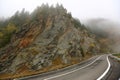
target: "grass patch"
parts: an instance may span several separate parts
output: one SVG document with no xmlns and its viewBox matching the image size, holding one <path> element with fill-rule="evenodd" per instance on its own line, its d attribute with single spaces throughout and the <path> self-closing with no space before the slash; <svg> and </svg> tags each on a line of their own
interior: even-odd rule
<svg viewBox="0 0 120 80">
<path fill-rule="evenodd" d="M 115 56 L 119 58 L 120 58 L 120 53 L 116 53 L 118 54 L 113 54 L 113 56 Z"/>
</svg>

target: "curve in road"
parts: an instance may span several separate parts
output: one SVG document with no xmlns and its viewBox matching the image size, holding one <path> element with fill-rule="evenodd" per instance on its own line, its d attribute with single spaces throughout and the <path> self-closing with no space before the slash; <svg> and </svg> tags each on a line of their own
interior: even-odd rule
<svg viewBox="0 0 120 80">
<path fill-rule="evenodd" d="M 23 80 L 100 80 L 106 77 L 106 74 L 108 77 L 108 74 L 106 73 L 111 72 L 108 70 L 112 69 L 111 66 L 110 62 L 111 60 L 112 59 L 108 59 L 108 55 L 107 54 L 105 55 L 101 55 L 94 57 L 91 59 L 87 61 L 80 65 L 77 65 L 71 68 L 67 68 L 59 71 L 56 71 L 51 74 L 44 75 L 40 76 L 40 75 L 33 76 L 29 76 L 25 78 L 20 78 Z"/>
<path fill-rule="evenodd" d="M 108 68 L 106 70 L 97 80 L 102 80 L 103 77 L 107 74 L 110 69 L 110 65 L 111 67 L 110 62 L 107 55 Z"/>
<path fill-rule="evenodd" d="M 76 72 L 80 70 L 86 68 L 94 64 L 93 63 L 95 63 L 97 60 L 99 60 L 103 55 L 98 57 L 98 58 L 95 59 L 94 61 L 86 65 L 86 66 L 68 72 L 66 73 L 46 78 L 44 80 L 53 80 L 53 79 L 59 80 L 57 78 L 62 77 L 62 76 L 64 77 L 65 75 L 72 74 L 73 73 L 74 74 Z M 108 56 L 105 56 L 108 66 L 108 67 L 105 68 L 106 70 L 104 72 L 99 78 L 97 78 L 97 80 L 101 80 L 108 72 L 110 68 L 110 62 L 109 62 Z M 79 80 L 84 80 L 82 78 L 79 78 Z M 107 69 L 106 68 L 107 68 Z M 63 79 L 63 78 L 62 79 Z"/>
<path fill-rule="evenodd" d="M 101 56 L 99 56 L 99 57 L 89 64 L 85 66 L 72 71 L 59 75 L 58 75 L 44 79 L 45 80 L 49 80 L 59 77 L 70 74 L 74 72 L 87 67 L 91 65 L 98 60 Z"/>
</svg>

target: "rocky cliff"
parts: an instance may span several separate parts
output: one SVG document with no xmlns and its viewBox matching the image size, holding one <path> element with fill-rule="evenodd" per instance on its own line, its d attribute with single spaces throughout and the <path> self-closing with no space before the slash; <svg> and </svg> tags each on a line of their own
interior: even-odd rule
<svg viewBox="0 0 120 80">
<path fill-rule="evenodd" d="M 48 67 L 56 63 L 54 62 L 58 60 L 57 64 L 71 64 L 73 60 L 80 62 L 86 55 L 92 55 L 97 54 L 98 51 L 99 53 L 99 46 L 96 40 L 95 41 L 95 36 L 88 31 L 77 19 L 74 19 L 70 13 L 68 13 L 66 9 L 59 5 L 58 5 L 55 7 L 50 7 L 45 5 L 40 7 L 39 7 L 30 15 L 30 19 L 27 23 L 22 25 L 20 30 L 13 35 L 11 39 L 11 42 L 5 47 L 1 49 L 0 54 L 0 72 L 3 73 L 16 73 L 16 71 L 24 67 L 25 68 L 31 71 L 34 71 L 39 70 L 43 68 Z"/>
</svg>

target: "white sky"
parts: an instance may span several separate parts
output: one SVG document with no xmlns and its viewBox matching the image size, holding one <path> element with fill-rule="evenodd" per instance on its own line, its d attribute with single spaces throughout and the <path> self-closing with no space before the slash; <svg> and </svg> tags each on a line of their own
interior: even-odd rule
<svg viewBox="0 0 120 80">
<path fill-rule="evenodd" d="M 68 11 L 72 13 L 73 17 L 77 17 L 78 18 L 82 21 L 83 20 L 94 18 L 105 18 L 113 20 L 117 21 L 116 20 L 120 21 L 120 0 L 0 0 L 0 17 L 9 17 L 13 15 L 17 10 L 21 11 L 24 7 L 27 11 L 31 12 L 38 6 L 39 6 L 43 3 L 54 4 L 58 3 L 63 4 L 63 5 Z"/>
</svg>

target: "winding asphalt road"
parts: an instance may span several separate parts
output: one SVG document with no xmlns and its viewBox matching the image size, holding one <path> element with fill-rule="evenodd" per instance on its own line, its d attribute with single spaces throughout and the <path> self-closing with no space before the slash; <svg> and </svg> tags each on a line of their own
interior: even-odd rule
<svg viewBox="0 0 120 80">
<path fill-rule="evenodd" d="M 108 75 L 109 70 L 110 72 L 111 64 L 107 54 L 104 55 L 102 55 L 96 56 L 81 64 L 80 64 L 68 69 L 64 69 L 60 71 L 56 71 L 51 74 L 40 75 L 29 77 L 24 78 L 20 78 L 20 79 L 25 80 L 108 80 L 104 78 Z"/>
</svg>

